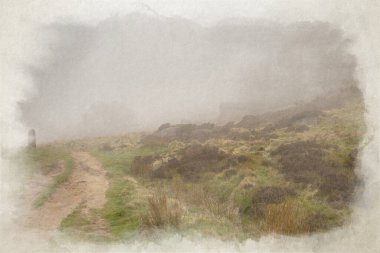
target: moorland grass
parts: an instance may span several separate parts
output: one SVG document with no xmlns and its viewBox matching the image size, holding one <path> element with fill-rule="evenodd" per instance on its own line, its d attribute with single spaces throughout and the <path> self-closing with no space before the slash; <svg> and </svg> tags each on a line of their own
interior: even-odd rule
<svg viewBox="0 0 380 253">
<path fill-rule="evenodd" d="M 143 156 L 159 154 L 167 150 L 165 146 L 160 147 L 143 147 L 120 151 L 116 150 L 115 151 L 95 150 L 92 153 L 102 164 L 107 171 L 107 175 L 109 182 L 109 187 L 106 193 L 107 200 L 103 208 L 102 213 L 108 224 L 111 233 L 118 238 L 124 238 L 135 234 L 141 225 L 140 214 L 144 208 L 141 204 L 131 205 L 131 203 L 138 198 L 142 198 L 136 192 L 135 185 L 124 177 L 131 173 L 131 166 L 133 159 L 137 156 Z"/>
</svg>

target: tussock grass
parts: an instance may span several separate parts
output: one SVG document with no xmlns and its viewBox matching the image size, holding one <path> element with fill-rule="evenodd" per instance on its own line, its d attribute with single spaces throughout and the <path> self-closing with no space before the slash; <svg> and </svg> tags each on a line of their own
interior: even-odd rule
<svg viewBox="0 0 380 253">
<path fill-rule="evenodd" d="M 265 216 L 265 220 L 266 228 L 268 232 L 272 232 L 284 234 L 297 234 L 307 232 L 309 232 L 309 229 L 305 221 L 306 219 L 306 215 L 305 211 L 298 206 L 296 201 L 292 200 L 288 200 L 280 204 L 273 204 L 268 206 L 266 210 Z"/>
<path fill-rule="evenodd" d="M 274 204 L 267 206 L 265 214 L 265 227 L 268 232 L 272 232 L 289 235 L 307 233 L 319 231 L 323 231 L 336 226 L 342 225 L 343 221 L 344 212 L 335 210 L 324 203 L 312 200 L 304 200 L 292 198 L 294 199 L 289 199 L 278 204 Z"/>
<path fill-rule="evenodd" d="M 148 199 L 149 208 L 147 213 L 141 216 L 142 225 L 146 228 L 157 228 L 170 227 L 179 228 L 183 214 L 181 209 L 176 205 L 175 206 L 172 202 L 171 206 L 168 199 L 166 195 L 160 195 L 156 194 Z"/>
</svg>

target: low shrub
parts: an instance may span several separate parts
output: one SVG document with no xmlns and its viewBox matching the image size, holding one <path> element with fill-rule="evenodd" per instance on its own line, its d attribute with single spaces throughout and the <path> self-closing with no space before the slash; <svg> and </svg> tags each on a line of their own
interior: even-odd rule
<svg viewBox="0 0 380 253">
<path fill-rule="evenodd" d="M 103 143 L 100 147 L 101 150 L 104 151 L 110 151 L 114 150 L 114 146 L 113 148 L 109 143 Z"/>
<path fill-rule="evenodd" d="M 152 134 L 153 135 L 148 135 L 142 138 L 141 141 L 140 141 L 143 147 L 154 147 L 159 146 L 166 145 L 170 142 L 169 141 L 167 138 L 159 136 Z"/>
<path fill-rule="evenodd" d="M 284 187 L 272 186 L 268 186 L 266 187 L 262 187 L 256 191 L 253 195 L 251 200 L 252 204 L 250 209 L 252 214 L 255 216 L 259 217 L 263 217 L 265 215 L 265 211 L 268 205 L 273 204 L 277 204 L 282 202 L 289 198 L 294 197 L 296 194 L 294 190 L 290 188 Z"/>
<path fill-rule="evenodd" d="M 131 172 L 135 174 L 136 175 L 142 176 L 146 175 L 150 172 L 152 167 L 152 163 L 155 161 L 156 157 L 152 156 L 136 156 L 133 160 L 131 166 Z"/>
<path fill-rule="evenodd" d="M 285 176 L 289 180 L 291 180 L 297 183 L 310 184 L 319 189 L 319 196 L 326 197 L 329 202 L 334 202 L 338 205 L 343 206 L 347 204 L 351 199 L 357 182 L 358 181 L 356 176 L 353 172 L 344 174 L 340 165 L 335 161 L 328 159 L 326 154 L 329 146 L 319 144 L 314 141 L 300 141 L 282 145 L 270 154 L 278 157 L 278 168 Z M 349 161 L 351 167 L 353 162 L 354 161 Z M 349 156 L 347 159 L 352 160 Z"/>
<path fill-rule="evenodd" d="M 227 168 L 229 164 L 229 156 L 220 150 L 216 147 L 205 145 L 195 144 L 187 147 L 183 149 L 179 152 L 179 158 L 170 158 L 167 162 L 163 162 L 156 167 L 152 169 L 150 176 L 153 178 L 173 178 L 174 175 L 181 175 L 185 181 L 196 181 L 200 179 L 202 174 L 206 172 L 219 172 Z M 136 163 L 140 162 L 143 158 L 139 158 Z"/>
<path fill-rule="evenodd" d="M 319 194 L 322 196 L 327 196 L 327 200 L 336 204 L 339 205 L 342 203 L 346 203 L 350 201 L 354 192 L 357 180 L 355 176 L 353 175 L 350 177 L 342 173 L 338 173 L 334 174 L 332 173 L 325 176 L 322 182 L 319 187 Z"/>
</svg>

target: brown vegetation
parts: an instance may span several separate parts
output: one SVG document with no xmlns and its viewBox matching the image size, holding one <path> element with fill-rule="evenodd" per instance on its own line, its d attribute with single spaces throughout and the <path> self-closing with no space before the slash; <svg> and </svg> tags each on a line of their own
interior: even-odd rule
<svg viewBox="0 0 380 253">
<path fill-rule="evenodd" d="M 172 203 L 170 206 L 168 198 L 164 195 L 154 195 L 148 199 L 148 205 L 149 209 L 147 213 L 141 216 L 141 221 L 144 227 L 149 228 L 162 228 L 168 226 L 178 228 L 180 224 L 182 216 L 183 216 L 182 211 L 178 206 Z"/>
<path fill-rule="evenodd" d="M 326 153 L 328 146 L 316 143 L 315 141 L 301 141 L 282 145 L 270 154 L 273 156 L 278 156 L 278 169 L 284 174 L 286 178 L 297 183 L 310 184 L 319 189 L 319 196 L 326 197 L 329 202 L 335 202 L 335 204 L 346 204 L 350 201 L 354 191 L 357 180 L 355 173 L 350 173 L 349 175 L 342 173 L 342 169 L 337 162 L 327 159 Z"/>
<path fill-rule="evenodd" d="M 305 218 L 306 214 L 299 208 L 295 201 L 289 200 L 283 202 L 279 204 L 273 204 L 268 206 L 265 213 L 265 222 L 266 228 L 268 232 L 272 232 L 284 234 L 297 234 L 307 232 L 309 232 L 309 228 L 307 223 L 305 222 Z"/>
<path fill-rule="evenodd" d="M 267 187 L 263 187 L 258 190 L 253 194 L 252 199 L 252 203 L 250 211 L 252 214 L 258 217 L 263 217 L 265 214 L 266 209 L 268 205 L 273 204 L 278 204 L 282 202 L 291 197 L 293 197 L 296 195 L 294 190 L 290 188 L 281 187 L 275 186 L 269 186 Z"/>
<path fill-rule="evenodd" d="M 170 158 L 165 162 L 160 160 L 160 157 L 146 156 L 145 157 L 139 156 L 135 157 L 132 163 L 132 172 L 133 172 L 139 175 L 148 175 L 154 178 L 173 178 L 174 175 L 178 174 L 182 175 L 184 179 L 193 181 L 199 179 L 201 174 L 205 172 L 219 172 L 226 168 L 231 161 L 227 155 L 216 147 L 205 145 L 195 144 L 187 147 L 182 150 L 178 154 L 180 158 Z M 243 160 L 248 159 L 243 157 L 237 157 L 236 160 Z M 160 161 L 156 166 L 152 165 L 156 161 Z"/>
<path fill-rule="evenodd" d="M 289 235 L 322 231 L 332 227 L 342 225 L 342 220 L 336 213 L 332 212 L 329 208 L 324 206 L 319 203 L 309 203 L 292 198 L 278 204 L 273 204 L 268 206 L 265 213 L 265 224 L 267 232 L 272 232 Z"/>
<path fill-rule="evenodd" d="M 132 174 L 133 173 L 137 175 L 142 176 L 148 175 L 148 174 L 151 170 L 152 163 L 154 162 L 156 158 L 153 156 L 136 156 L 133 161 L 131 167 Z"/>
</svg>

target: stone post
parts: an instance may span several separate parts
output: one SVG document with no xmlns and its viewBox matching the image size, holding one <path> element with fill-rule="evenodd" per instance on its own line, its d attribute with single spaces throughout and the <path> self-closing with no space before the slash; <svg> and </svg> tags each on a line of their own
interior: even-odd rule
<svg viewBox="0 0 380 253">
<path fill-rule="evenodd" d="M 28 147 L 32 148 L 36 148 L 36 133 L 34 129 L 30 129 L 28 133 Z"/>
</svg>

